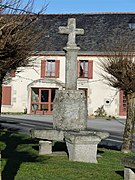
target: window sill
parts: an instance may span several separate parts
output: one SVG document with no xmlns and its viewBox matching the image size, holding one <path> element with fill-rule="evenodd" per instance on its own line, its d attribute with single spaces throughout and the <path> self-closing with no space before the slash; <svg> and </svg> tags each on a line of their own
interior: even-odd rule
<svg viewBox="0 0 135 180">
<path fill-rule="evenodd" d="M 4 105 L 6 104 L 3 105 L 2 103 L 2 107 L 10 107 L 8 108 L 12 107 L 11 103 L 10 105 Z"/>
<path fill-rule="evenodd" d="M 90 80 L 87 78 L 78 78 L 77 81 L 80 82 L 88 82 Z"/>
<path fill-rule="evenodd" d="M 50 76 L 46 76 L 43 78 L 54 78 L 55 79 L 60 77 Z"/>
</svg>

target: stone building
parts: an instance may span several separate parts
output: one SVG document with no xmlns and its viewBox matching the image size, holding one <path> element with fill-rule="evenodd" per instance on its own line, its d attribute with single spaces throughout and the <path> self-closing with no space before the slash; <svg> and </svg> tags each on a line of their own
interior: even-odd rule
<svg viewBox="0 0 135 180">
<path fill-rule="evenodd" d="M 113 39 L 119 36 L 128 37 L 130 34 L 135 40 L 135 33 L 130 30 L 127 23 L 135 16 L 135 13 L 97 13 L 93 14 L 66 14 L 44 15 L 40 16 L 36 28 L 45 29 L 45 35 L 42 39 L 42 41 L 30 58 L 33 59 L 32 67 L 18 68 L 16 72 L 11 74 L 12 76 L 12 80 L 3 85 L 2 112 L 24 112 L 27 108 L 27 113 L 32 114 L 34 113 L 39 114 L 51 114 L 53 109 L 53 100 L 57 89 L 65 89 L 65 56 L 63 48 L 67 41 L 67 37 L 58 33 L 58 26 L 67 26 L 67 19 L 70 17 L 76 18 L 77 23 L 77 27 L 84 29 L 85 33 L 81 36 L 77 36 L 76 44 L 81 48 L 77 59 L 78 69 L 78 82 L 77 87 L 84 90 L 87 96 L 88 114 L 92 115 L 99 107 L 103 106 L 107 113 L 107 115 L 118 116 L 126 116 L 126 102 L 124 98 L 123 92 L 113 88 L 105 84 L 103 79 L 101 76 L 101 69 L 99 65 L 99 59 L 102 58 L 105 52 L 103 44 L 106 42 L 106 46 L 110 46 Z"/>
</svg>

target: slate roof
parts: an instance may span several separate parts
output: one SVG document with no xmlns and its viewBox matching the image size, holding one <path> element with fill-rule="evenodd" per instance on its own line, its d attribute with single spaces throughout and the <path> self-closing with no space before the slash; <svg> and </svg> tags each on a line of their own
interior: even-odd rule
<svg viewBox="0 0 135 180">
<path fill-rule="evenodd" d="M 111 44 L 111 39 L 113 39 L 118 36 L 133 37 L 131 38 L 135 40 L 135 30 L 131 31 L 128 26 L 128 22 L 133 18 L 135 18 L 135 13 L 94 13 L 92 14 L 61 14 L 41 15 L 39 18 L 37 28 L 41 29 L 45 29 L 46 34 L 42 39 L 42 41 L 40 45 L 37 49 L 39 51 L 62 51 L 64 46 L 66 46 L 67 40 L 67 35 L 63 35 L 58 33 L 58 27 L 61 26 L 67 26 L 67 20 L 72 17 L 77 19 L 76 20 L 77 24 L 77 28 L 83 28 L 86 34 L 77 36 L 77 41 L 76 39 L 77 44 L 81 49 L 81 51 L 102 51 L 102 46 L 104 41 L 107 40 L 109 44 L 110 42 Z"/>
</svg>

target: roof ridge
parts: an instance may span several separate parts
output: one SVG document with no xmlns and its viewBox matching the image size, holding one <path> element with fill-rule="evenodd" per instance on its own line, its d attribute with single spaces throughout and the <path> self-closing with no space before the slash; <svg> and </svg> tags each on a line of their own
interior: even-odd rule
<svg viewBox="0 0 135 180">
<path fill-rule="evenodd" d="M 89 13 L 85 12 L 86 13 L 81 12 L 83 13 L 64 13 L 60 14 L 54 13 L 55 14 L 50 13 L 50 14 L 49 13 L 43 14 L 41 15 L 54 15 L 58 16 L 57 15 L 61 16 L 68 15 L 92 15 L 105 14 L 135 14 L 135 12 L 89 12 L 91 13 L 87 12 Z"/>
</svg>

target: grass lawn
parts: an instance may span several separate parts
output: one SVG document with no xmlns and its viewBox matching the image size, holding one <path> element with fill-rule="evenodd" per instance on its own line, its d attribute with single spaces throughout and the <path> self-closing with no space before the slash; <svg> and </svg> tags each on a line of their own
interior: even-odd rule
<svg viewBox="0 0 135 180">
<path fill-rule="evenodd" d="M 123 180 L 123 171 L 124 167 L 121 164 L 121 158 L 126 155 L 118 151 L 102 149 L 102 148 L 98 149 L 98 154 L 102 155 L 98 159 L 98 164 L 83 163 L 77 162 L 73 162 L 69 161 L 67 155 L 59 156 L 58 155 L 52 156 L 47 155 L 45 156 L 38 156 L 38 141 L 32 139 L 27 135 L 20 135 L 6 131 L 0 133 L 0 140 L 0 144 L 3 148 L 2 153 L 2 180 L 14 180 L 12 179 L 19 180 Z M 60 149 L 65 148 L 62 144 Z M 134 154 L 129 154 L 132 155 Z"/>
</svg>

